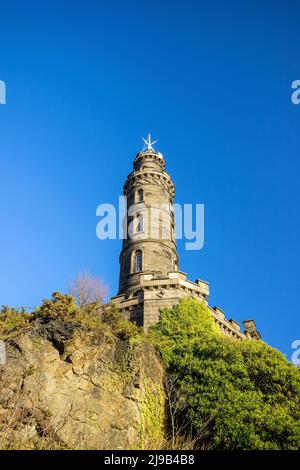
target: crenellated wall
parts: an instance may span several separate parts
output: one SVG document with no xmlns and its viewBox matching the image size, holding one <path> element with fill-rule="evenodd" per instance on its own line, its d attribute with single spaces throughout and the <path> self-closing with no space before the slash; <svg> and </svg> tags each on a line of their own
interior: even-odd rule
<svg viewBox="0 0 300 470">
<path fill-rule="evenodd" d="M 160 309 L 166 307 L 171 307 L 178 304 L 179 300 L 185 297 L 192 297 L 208 304 L 209 294 L 209 285 L 205 281 L 199 280 L 193 282 L 187 279 L 187 274 L 180 272 L 170 272 L 167 277 L 161 279 L 157 279 L 154 274 L 139 274 L 139 288 L 127 296 L 123 294 L 113 297 L 112 301 L 117 304 L 126 319 L 133 321 L 147 330 L 149 327 L 159 321 Z M 227 320 L 223 311 L 217 307 L 212 308 L 208 306 L 214 318 L 222 333 L 233 337 L 237 339 L 259 339 L 260 335 L 257 331 L 253 320 L 247 321 L 245 332 L 241 331 L 240 325 L 235 321 L 231 319 Z M 252 330 L 250 332 L 249 323 L 250 321 Z"/>
</svg>

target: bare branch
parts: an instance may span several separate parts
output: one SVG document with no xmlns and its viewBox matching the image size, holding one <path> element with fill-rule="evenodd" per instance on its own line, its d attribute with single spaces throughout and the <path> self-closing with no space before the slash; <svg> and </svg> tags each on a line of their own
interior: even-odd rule
<svg viewBox="0 0 300 470">
<path fill-rule="evenodd" d="M 84 307 L 90 304 L 97 303 L 103 303 L 108 293 L 107 285 L 103 282 L 101 278 L 93 276 L 87 271 L 83 271 L 73 280 L 68 288 L 69 293 L 75 298 L 76 302 L 80 307 Z"/>
</svg>

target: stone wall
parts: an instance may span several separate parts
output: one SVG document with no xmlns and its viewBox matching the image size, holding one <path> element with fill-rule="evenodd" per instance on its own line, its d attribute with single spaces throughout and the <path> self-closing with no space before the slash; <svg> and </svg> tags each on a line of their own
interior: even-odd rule
<svg viewBox="0 0 300 470">
<path fill-rule="evenodd" d="M 112 298 L 112 301 L 117 304 L 126 319 L 133 321 L 142 326 L 147 330 L 150 326 L 158 322 L 161 308 L 170 307 L 175 306 L 183 297 L 191 297 L 195 298 L 201 302 L 208 304 L 209 294 L 209 285 L 205 281 L 199 280 L 193 282 L 187 279 L 187 274 L 180 272 L 170 272 L 167 277 L 159 279 L 153 274 L 139 274 L 138 291 L 134 292 L 129 296 L 123 294 Z M 219 307 L 209 308 L 211 313 L 220 329 L 223 334 L 231 336 L 237 339 L 260 339 L 260 335 L 253 320 L 249 320 L 245 322 L 245 332 L 242 332 L 239 324 L 233 319 L 227 320 L 223 311 Z"/>
</svg>

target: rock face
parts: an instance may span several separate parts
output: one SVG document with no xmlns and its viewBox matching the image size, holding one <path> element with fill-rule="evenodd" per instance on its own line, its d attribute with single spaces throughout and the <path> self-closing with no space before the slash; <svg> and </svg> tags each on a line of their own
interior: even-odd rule
<svg viewBox="0 0 300 470">
<path fill-rule="evenodd" d="M 13 341 L 8 346 L 8 364 L 0 367 L 0 448 L 60 448 L 83 449 L 130 449 L 143 448 L 148 445 L 154 447 L 164 433 L 164 412 L 163 367 L 155 350 L 146 340 L 120 339 L 106 331 L 88 330 L 77 324 L 67 323 L 58 319 L 49 321 L 37 320 L 32 328 Z"/>
</svg>

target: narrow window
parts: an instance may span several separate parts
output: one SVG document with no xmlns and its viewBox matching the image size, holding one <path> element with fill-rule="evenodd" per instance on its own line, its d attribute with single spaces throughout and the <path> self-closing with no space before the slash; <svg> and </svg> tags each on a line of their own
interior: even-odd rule
<svg viewBox="0 0 300 470">
<path fill-rule="evenodd" d="M 137 203 L 139 203 L 143 201 L 143 190 L 141 189 L 140 188 L 137 192 Z"/>
<path fill-rule="evenodd" d="M 136 231 L 138 232 L 142 232 L 144 228 L 143 225 L 144 227 L 143 215 L 139 213 L 137 213 L 137 222 Z"/>
<path fill-rule="evenodd" d="M 135 272 L 141 272 L 142 270 L 142 252 L 141 250 L 137 250 L 135 254 Z"/>
</svg>

